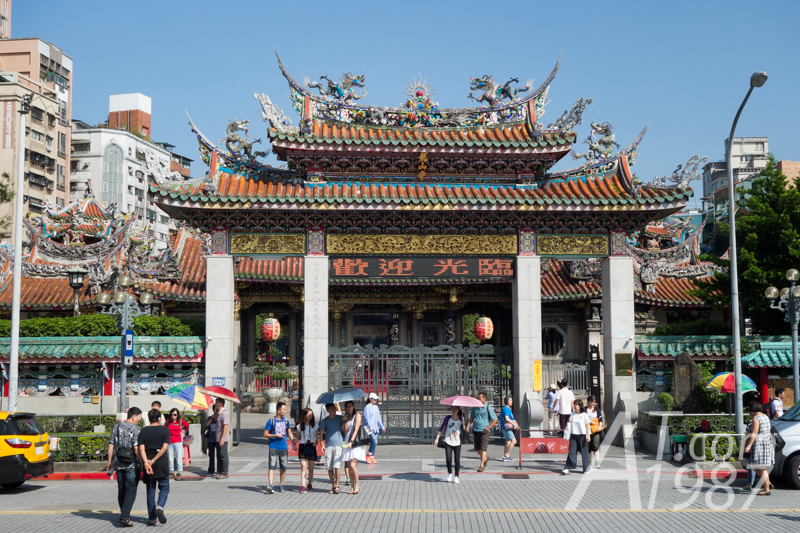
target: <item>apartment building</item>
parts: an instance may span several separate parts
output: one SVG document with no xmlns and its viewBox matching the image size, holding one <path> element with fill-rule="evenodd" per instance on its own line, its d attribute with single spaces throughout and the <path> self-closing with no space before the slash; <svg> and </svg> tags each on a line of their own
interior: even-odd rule
<svg viewBox="0 0 800 533">
<path fill-rule="evenodd" d="M 70 144 L 71 95 L 73 60 L 58 47 L 39 38 L 0 40 L 0 71 L 10 75 L 5 78 L 17 80 L 18 87 L 27 87 L 35 94 L 34 103 L 26 121 L 31 130 L 25 135 L 35 143 L 43 144 L 43 149 L 37 144 L 33 144 L 25 159 L 32 158 L 34 173 L 54 182 L 53 194 L 31 195 L 35 204 L 45 196 L 52 196 L 51 200 L 58 205 L 65 205 L 69 197 L 69 188 L 67 170 L 71 164 L 68 148 Z M 26 203 L 26 212 L 37 212 L 36 206 Z M 53 100 L 58 104 L 55 110 L 51 105 Z M 12 73 L 20 74 L 18 78 L 13 78 Z M 16 171 L 15 166 L 9 174 Z M 50 90 L 45 95 L 44 89 Z M 20 109 L 16 103 L 15 109 Z"/>
<path fill-rule="evenodd" d="M 11 10 L 12 0 L 0 0 L 0 40 L 9 39 L 11 38 Z"/>
<path fill-rule="evenodd" d="M 137 220 L 134 225 L 156 240 L 155 248 L 162 249 L 169 245 L 169 231 L 175 228 L 175 223 L 148 198 L 148 176 L 146 158 L 149 151 L 166 166 L 172 162 L 173 154 L 160 143 L 151 143 L 151 98 L 139 93 L 122 95 L 112 95 L 109 99 L 109 114 L 107 122 L 98 126 L 93 126 L 78 120 L 73 121 L 72 142 L 72 162 L 70 170 L 70 200 L 77 200 L 83 197 L 90 179 L 94 196 L 107 205 L 116 203 L 121 212 L 133 214 Z"/>
<path fill-rule="evenodd" d="M 18 162 L 21 142 L 24 147 L 24 183 L 23 196 L 25 213 L 35 214 L 42 213 L 47 203 L 65 206 L 68 199 L 66 173 L 63 163 L 66 158 L 59 155 L 58 119 L 62 104 L 54 90 L 17 72 L 0 72 L 0 105 L 2 109 L 2 132 L 0 136 L 0 172 L 8 177 L 5 184 L 16 191 Z M 22 97 L 31 94 L 30 112 L 26 116 L 26 127 L 24 133 L 19 131 L 20 113 Z M 0 205 L 0 220 L 9 221 L 13 220 L 16 203 L 12 202 Z M 4 242 L 13 242 L 11 224 L 5 224 L 0 230 Z"/>
</svg>

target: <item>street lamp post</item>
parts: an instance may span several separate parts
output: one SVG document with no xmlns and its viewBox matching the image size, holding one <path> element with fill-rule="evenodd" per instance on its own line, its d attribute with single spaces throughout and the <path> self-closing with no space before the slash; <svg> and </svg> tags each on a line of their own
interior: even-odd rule
<svg viewBox="0 0 800 533">
<path fill-rule="evenodd" d="M 73 267 L 67 271 L 70 286 L 74 292 L 74 305 L 73 316 L 80 316 L 79 291 L 83 288 L 86 277 L 87 271 L 78 267 Z"/>
<path fill-rule="evenodd" d="M 22 97 L 20 104 L 20 114 L 18 140 L 19 143 L 15 193 L 15 204 L 13 233 L 14 241 L 12 297 L 11 333 L 9 363 L 9 387 L 8 412 L 16 412 L 18 391 L 19 332 L 21 304 L 22 256 L 22 225 L 24 205 L 24 178 L 26 117 L 29 112 L 33 94 L 27 94 Z"/>
<path fill-rule="evenodd" d="M 791 269 L 786 273 L 786 277 L 790 282 L 790 288 L 784 288 L 780 291 L 776 288 L 772 286 L 765 290 L 765 296 L 772 301 L 770 308 L 777 309 L 783 311 L 785 315 L 785 321 L 790 323 L 792 339 L 793 369 L 793 387 L 795 402 L 799 401 L 800 395 L 800 367 L 798 355 L 798 324 L 800 324 L 800 286 L 795 285 L 800 278 L 800 272 L 796 269 Z"/>
<path fill-rule="evenodd" d="M 741 345 L 739 315 L 738 275 L 735 216 L 735 187 L 732 169 L 732 144 L 736 127 L 742 111 L 754 88 L 763 86 L 767 79 L 767 73 L 758 71 L 750 77 L 750 87 L 735 116 L 727 143 L 727 169 L 728 177 L 730 244 L 730 264 L 731 284 L 733 337 L 734 351 L 735 407 L 736 427 L 736 433 L 740 435 L 744 434 L 744 425 L 742 400 L 743 396 L 741 379 L 742 375 L 741 368 Z"/>
<path fill-rule="evenodd" d="M 126 289 L 132 285 L 133 281 L 127 274 L 123 274 L 118 280 L 118 286 L 121 288 L 113 293 L 103 292 L 97 294 L 96 301 L 102 306 L 101 313 L 109 315 L 115 315 L 124 341 L 126 331 L 133 329 L 133 322 L 136 317 L 149 313 L 151 304 L 154 296 L 148 292 L 142 292 L 138 299 L 143 308 L 137 304 L 136 294 L 128 293 Z M 126 386 L 127 368 L 122 353 L 120 359 L 120 389 L 119 412 L 125 412 L 127 404 Z M 104 307 L 110 304 L 108 308 Z"/>
</svg>

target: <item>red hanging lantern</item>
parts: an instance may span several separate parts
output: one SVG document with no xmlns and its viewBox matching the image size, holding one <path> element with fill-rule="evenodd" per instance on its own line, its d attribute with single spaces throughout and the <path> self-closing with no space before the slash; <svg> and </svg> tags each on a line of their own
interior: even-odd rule
<svg viewBox="0 0 800 533">
<path fill-rule="evenodd" d="M 474 333 L 477 338 L 482 341 L 492 338 L 494 328 L 493 323 L 491 319 L 487 317 L 480 317 L 475 321 L 474 328 Z"/>
<path fill-rule="evenodd" d="M 261 335 L 263 340 L 269 342 L 274 342 L 279 338 L 280 334 L 280 323 L 276 318 L 270 317 L 264 319 L 261 326 Z"/>
</svg>

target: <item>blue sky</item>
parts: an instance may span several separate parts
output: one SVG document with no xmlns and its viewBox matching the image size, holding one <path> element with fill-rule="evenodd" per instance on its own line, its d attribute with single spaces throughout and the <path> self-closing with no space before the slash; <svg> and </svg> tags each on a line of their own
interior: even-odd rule
<svg viewBox="0 0 800 533">
<path fill-rule="evenodd" d="M 758 69 L 769 73 L 769 82 L 753 94 L 736 131 L 739 136 L 770 136 L 770 147 L 779 159 L 800 159 L 799 116 L 800 61 L 797 35 L 800 1 L 635 1 L 573 2 L 383 1 L 170 1 L 18 0 L 13 3 L 12 37 L 38 37 L 56 44 L 74 59 L 73 117 L 94 124 L 107 118 L 109 94 L 140 92 L 153 98 L 153 138 L 174 143 L 178 152 L 197 160 L 197 144 L 187 125 L 186 108 L 199 128 L 214 141 L 223 137 L 226 120 L 251 118 L 251 135 L 267 138 L 254 92 L 265 92 L 298 123 L 288 104 L 287 86 L 275 62 L 274 47 L 295 77 L 339 76 L 343 71 L 366 74 L 368 95 L 363 104 L 401 105 L 404 86 L 419 73 L 433 81 L 441 107 L 470 106 L 468 77 L 492 73 L 497 78 L 544 79 L 563 51 L 561 70 L 551 88 L 545 123 L 551 122 L 580 96 L 594 98 L 577 130 L 579 140 L 588 134 L 588 120 L 612 122 L 618 143 L 626 146 L 648 122 L 650 126 L 633 171 L 646 180 L 669 173 L 695 153 L 720 161 L 734 114 L 748 88 L 750 74 Z M 558 170 L 575 166 L 571 159 L 560 162 Z M 192 172 L 199 176 L 204 170 L 198 161 Z"/>
</svg>

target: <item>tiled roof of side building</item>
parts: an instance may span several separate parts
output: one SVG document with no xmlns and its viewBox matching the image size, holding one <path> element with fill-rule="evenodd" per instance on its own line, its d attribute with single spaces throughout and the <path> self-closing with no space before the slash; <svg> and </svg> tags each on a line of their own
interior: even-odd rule
<svg viewBox="0 0 800 533">
<path fill-rule="evenodd" d="M 74 362 L 89 363 L 119 360 L 119 337 L 30 337 L 20 339 L 19 357 L 21 362 L 54 363 Z M 152 337 L 146 338 L 134 337 L 134 362 L 180 361 L 185 362 L 200 362 L 203 356 L 204 340 L 200 337 Z M 0 361 L 9 361 L 10 343 L 5 342 L 0 345 Z"/>
</svg>

